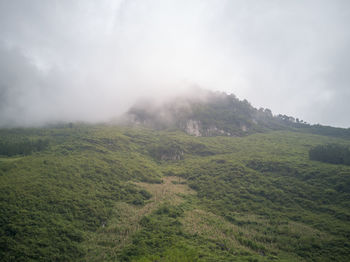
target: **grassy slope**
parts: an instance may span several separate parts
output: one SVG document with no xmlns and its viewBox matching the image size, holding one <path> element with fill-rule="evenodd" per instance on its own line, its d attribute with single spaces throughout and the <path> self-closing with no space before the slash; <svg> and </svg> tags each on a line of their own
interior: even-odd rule
<svg viewBox="0 0 350 262">
<path fill-rule="evenodd" d="M 0 231 L 0 258 L 4 261 L 52 260 L 57 261 L 75 260 L 168 261 L 229 261 L 233 260 L 262 261 L 274 259 L 289 261 L 313 260 L 322 261 L 343 261 L 350 257 L 350 167 L 308 161 L 308 151 L 311 146 L 332 142 L 350 144 L 348 140 L 291 132 L 274 132 L 238 138 L 226 137 L 212 137 L 196 138 L 177 132 L 157 131 L 116 127 L 76 125 L 72 128 L 30 129 L 1 131 L 2 138 L 11 136 L 50 139 L 50 149 L 24 157 L 0 158 L 0 198 L 1 204 Z M 158 184 L 162 176 L 170 176 L 175 181 Z M 174 154 L 180 156 L 181 160 L 161 160 L 164 154 L 166 159 L 171 159 Z M 179 197 L 166 192 L 182 193 Z M 182 177 L 180 183 L 173 176 Z"/>
</svg>

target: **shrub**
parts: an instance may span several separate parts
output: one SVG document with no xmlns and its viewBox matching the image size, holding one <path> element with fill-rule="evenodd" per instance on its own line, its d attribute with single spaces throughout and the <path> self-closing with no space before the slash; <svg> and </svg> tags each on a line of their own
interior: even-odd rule
<svg viewBox="0 0 350 262">
<path fill-rule="evenodd" d="M 320 145 L 313 148 L 309 150 L 309 156 L 310 160 L 314 160 L 328 163 L 337 164 L 341 164 L 350 165 L 350 151 L 348 147 L 343 145 L 335 144 L 328 144 L 326 145 Z"/>
</svg>

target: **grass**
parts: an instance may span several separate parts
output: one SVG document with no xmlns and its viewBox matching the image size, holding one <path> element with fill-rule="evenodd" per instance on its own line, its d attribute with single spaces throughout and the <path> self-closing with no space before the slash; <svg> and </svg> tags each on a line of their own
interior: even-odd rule
<svg viewBox="0 0 350 262">
<path fill-rule="evenodd" d="M 49 141 L 49 145 L 45 150 L 24 156 L 0 157 L 0 261 L 272 261 L 346 261 L 350 256 L 350 167 L 312 161 L 308 157 L 309 148 L 334 142 L 349 147 L 350 141 L 346 139 L 316 135 L 298 132 L 280 131 L 250 135 L 245 137 L 192 137 L 176 131 L 156 131 L 151 129 L 76 124 L 72 127 L 66 126 L 36 129 L 0 130 L 2 140 L 11 141 L 16 137 L 35 141 L 40 139 Z"/>
</svg>

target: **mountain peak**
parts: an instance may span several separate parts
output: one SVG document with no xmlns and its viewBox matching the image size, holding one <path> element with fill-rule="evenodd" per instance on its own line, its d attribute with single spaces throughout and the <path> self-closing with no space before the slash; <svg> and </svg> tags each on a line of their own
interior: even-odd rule
<svg viewBox="0 0 350 262">
<path fill-rule="evenodd" d="M 241 136 L 253 133 L 279 129 L 283 129 L 305 124 L 296 121 L 293 117 L 279 115 L 274 117 L 270 109 L 256 109 L 246 100 L 240 100 L 233 94 L 228 94 L 221 92 L 216 92 L 205 90 L 198 88 L 193 88 L 189 92 L 159 103 L 150 99 L 141 101 L 129 109 L 124 118 L 128 124 L 137 125 L 141 125 L 157 129 L 179 129 L 191 135 L 198 136 Z"/>
</svg>

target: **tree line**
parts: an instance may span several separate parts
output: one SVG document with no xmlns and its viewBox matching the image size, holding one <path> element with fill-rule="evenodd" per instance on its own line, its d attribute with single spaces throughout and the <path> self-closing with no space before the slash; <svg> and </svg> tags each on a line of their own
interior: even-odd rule
<svg viewBox="0 0 350 262">
<path fill-rule="evenodd" d="M 32 140 L 25 138 L 27 139 L 22 139 L 17 141 L 9 140 L 4 140 L 0 141 L 0 155 L 8 156 L 21 155 L 29 155 L 33 152 L 37 151 L 41 151 L 47 148 L 49 144 L 49 140 L 48 139 L 44 139 Z"/>
<path fill-rule="evenodd" d="M 313 148 L 309 150 L 309 156 L 310 160 L 315 160 L 328 163 L 337 164 L 341 164 L 350 165 L 350 151 L 348 146 L 341 145 L 337 144 L 328 144 L 326 145 L 320 145 Z"/>
</svg>

